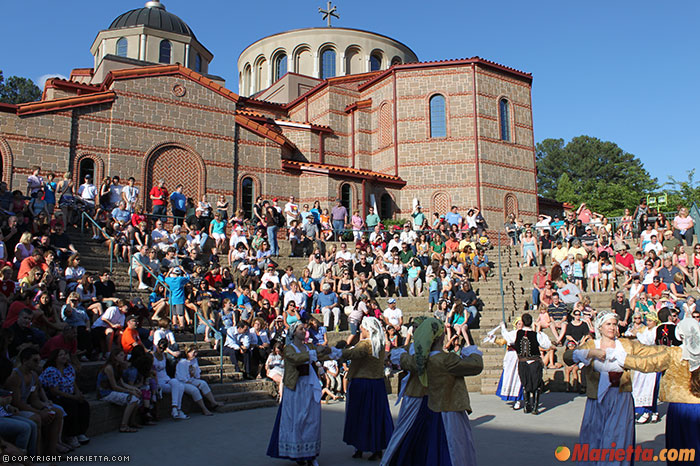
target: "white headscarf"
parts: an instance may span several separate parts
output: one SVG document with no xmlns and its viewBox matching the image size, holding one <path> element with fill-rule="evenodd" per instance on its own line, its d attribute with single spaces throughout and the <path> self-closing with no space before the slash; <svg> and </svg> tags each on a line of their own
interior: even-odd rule
<svg viewBox="0 0 700 466">
<path fill-rule="evenodd" d="M 694 371 L 700 367 L 700 322 L 687 315 L 676 327 L 676 338 L 682 341 L 682 359 L 687 360 L 689 364 L 690 371 Z"/>
<path fill-rule="evenodd" d="M 372 353 L 374 357 L 378 358 L 381 351 L 385 345 L 385 337 L 384 330 L 379 320 L 373 317 L 364 317 L 361 324 L 361 327 L 367 330 L 370 335 L 370 341 L 372 349 Z"/>
<path fill-rule="evenodd" d="M 618 316 L 616 313 L 609 310 L 605 310 L 598 313 L 594 323 L 596 340 L 601 338 L 600 329 L 605 322 L 612 319 L 618 320 Z"/>
</svg>

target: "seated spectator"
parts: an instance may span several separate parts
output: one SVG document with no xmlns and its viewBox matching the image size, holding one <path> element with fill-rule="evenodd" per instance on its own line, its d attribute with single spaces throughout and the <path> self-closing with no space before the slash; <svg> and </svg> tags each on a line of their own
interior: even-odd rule
<svg viewBox="0 0 700 466">
<path fill-rule="evenodd" d="M 101 359 L 106 359 L 113 349 L 113 343 L 116 338 L 118 342 L 125 323 L 125 317 L 129 309 L 129 305 L 127 301 L 120 299 L 115 305 L 110 307 L 93 323 L 92 328 L 93 346 L 99 349 Z"/>
<path fill-rule="evenodd" d="M 547 311 L 551 319 L 551 323 L 549 327 L 555 339 L 555 345 L 561 345 L 566 333 L 566 328 L 568 324 L 568 309 L 565 303 L 562 302 L 558 293 L 555 293 L 552 297 L 552 303 L 548 306 Z"/>
<path fill-rule="evenodd" d="M 92 314 L 91 320 L 93 320 L 101 315 L 103 311 L 102 304 L 98 299 L 96 294 L 95 279 L 93 275 L 89 273 L 85 273 L 81 279 L 79 284 L 75 290 L 79 297 L 81 305 L 87 312 Z"/>
<path fill-rule="evenodd" d="M 44 257 L 44 251 L 36 247 L 30 256 L 21 261 L 17 275 L 17 279 L 21 281 L 24 278 L 29 274 L 29 272 L 36 268 L 43 274 L 44 271 L 48 270 L 48 267 L 45 262 Z"/>
<path fill-rule="evenodd" d="M 472 276 L 477 283 L 482 277 L 485 283 L 487 280 L 487 276 L 490 271 L 489 261 L 487 257 L 483 248 L 477 250 L 477 255 L 473 258 L 472 271 Z"/>
<path fill-rule="evenodd" d="M 335 330 L 339 332 L 340 316 L 340 310 L 338 297 L 336 293 L 332 291 L 330 284 L 326 283 L 322 285 L 322 292 L 316 296 L 316 309 L 320 311 L 323 316 L 323 323 L 326 328 L 331 328 L 331 314 L 333 315 L 335 324 Z"/>
<path fill-rule="evenodd" d="M 10 342 L 8 349 L 8 355 L 15 356 L 19 351 L 21 346 L 27 344 L 34 345 L 41 348 L 47 340 L 46 334 L 37 329 L 33 328 L 32 323 L 32 311 L 29 309 L 22 309 L 19 314 L 14 324 L 9 327 Z"/>
<path fill-rule="evenodd" d="M 171 394 L 171 416 L 176 420 L 184 420 L 190 418 L 182 410 L 182 398 L 185 391 L 194 399 L 198 397 L 199 402 L 203 404 L 199 390 L 193 385 L 189 384 L 185 384 L 176 379 L 169 376 L 166 369 L 167 363 L 166 352 L 168 348 L 168 343 L 167 339 L 161 339 L 155 345 L 155 350 L 153 354 L 153 368 L 155 373 L 158 386 L 163 392 Z"/>
<path fill-rule="evenodd" d="M 80 357 L 84 358 L 85 351 L 78 351 L 78 345 L 76 328 L 69 325 L 66 325 L 61 332 L 48 340 L 43 346 L 40 351 L 40 355 L 44 359 L 48 358 L 53 351 L 60 349 L 65 350 L 69 356 L 71 364 L 76 368 L 80 368 Z"/>
<path fill-rule="evenodd" d="M 65 350 L 60 348 L 52 350 L 45 364 L 39 379 L 50 400 L 61 406 L 66 413 L 63 426 L 63 443 L 73 448 L 77 448 L 82 444 L 88 443 L 90 439 L 85 435 L 89 426 L 90 414 L 90 406 L 76 383 L 76 371 L 70 363 L 70 354 Z"/>
<path fill-rule="evenodd" d="M 681 244 L 684 239 L 689 247 L 693 245 L 694 220 L 689 215 L 688 209 L 686 207 L 682 207 L 678 212 L 677 216 L 673 219 L 673 236 L 681 242 Z"/>
<path fill-rule="evenodd" d="M 284 359 L 282 353 L 282 344 L 278 342 L 273 345 L 272 351 L 265 362 L 265 369 L 266 377 L 270 379 L 276 383 L 278 387 L 278 401 L 281 400 L 283 390 L 284 364 Z"/>
<path fill-rule="evenodd" d="M 25 455 L 36 455 L 37 451 L 37 425 L 29 419 L 19 414 L 19 410 L 11 404 L 13 393 L 7 390 L 0 389 L 0 434 L 2 437 L 0 440 L 0 450 L 6 455 L 20 456 Z M 12 439 L 13 443 L 10 443 L 4 439 Z M 26 465 L 32 465 L 35 463 L 25 462 Z"/>
<path fill-rule="evenodd" d="M 561 298 L 561 302 L 565 304 L 569 310 L 573 309 L 573 305 L 580 300 L 580 289 L 572 282 L 559 279 L 557 282 L 557 292 Z"/>
<path fill-rule="evenodd" d="M 185 356 L 177 363 L 176 372 L 176 379 L 184 384 L 193 386 L 199 391 L 200 395 L 199 399 L 192 398 L 199 406 L 205 416 L 210 416 L 214 414 L 207 409 L 204 403 L 200 403 L 202 397 L 207 401 L 214 411 L 223 405 L 216 401 L 207 382 L 201 379 L 201 372 L 197 360 L 198 351 L 194 345 L 189 345 L 185 352 Z"/>
<path fill-rule="evenodd" d="M 65 292 L 71 292 L 75 290 L 86 271 L 80 264 L 81 258 L 79 254 L 75 254 L 69 258 L 67 262 L 67 266 L 64 275 L 66 285 Z"/>
<path fill-rule="evenodd" d="M 94 281 L 95 293 L 97 300 L 104 305 L 106 305 L 108 301 L 117 301 L 116 292 L 116 285 L 111 279 L 111 272 L 107 269 L 103 269 L 99 277 L 99 281 Z"/>
<path fill-rule="evenodd" d="M 141 402 L 142 393 L 138 388 L 125 382 L 123 376 L 125 370 L 127 366 L 125 354 L 120 347 L 115 347 L 100 370 L 97 377 L 97 387 L 98 397 L 103 400 L 119 406 L 124 406 L 125 409 L 122 415 L 119 431 L 123 433 L 138 432 L 137 428 L 132 427 L 132 416 Z"/>
<path fill-rule="evenodd" d="M 146 350 L 140 338 L 137 327 L 138 317 L 134 315 L 130 315 L 126 320 L 126 327 L 123 331 L 121 337 L 121 343 L 123 351 L 128 355 L 137 347 L 140 347 Z"/>
<path fill-rule="evenodd" d="M 654 299 L 658 299 L 662 297 L 663 292 L 667 291 L 668 289 L 667 285 L 661 281 L 661 277 L 658 275 L 654 276 L 651 284 L 647 285 L 647 293 L 650 298 Z"/>
<path fill-rule="evenodd" d="M 15 368 L 5 383 L 5 388 L 12 392 L 12 405 L 19 411 L 19 415 L 29 419 L 37 425 L 37 454 L 53 455 L 70 452 L 70 447 L 61 442 L 60 435 L 63 425 L 64 411 L 49 401 L 39 381 L 39 375 L 41 364 L 39 352 L 31 346 L 23 349 L 19 355 L 19 367 Z"/>
<path fill-rule="evenodd" d="M 445 342 L 445 348 L 451 347 L 457 344 L 460 338 L 463 338 L 466 345 L 470 340 L 468 334 L 468 327 L 467 323 L 468 319 L 468 313 L 465 313 L 464 306 L 460 300 L 452 306 L 452 308 L 446 317 L 445 326 L 446 337 Z"/>
</svg>

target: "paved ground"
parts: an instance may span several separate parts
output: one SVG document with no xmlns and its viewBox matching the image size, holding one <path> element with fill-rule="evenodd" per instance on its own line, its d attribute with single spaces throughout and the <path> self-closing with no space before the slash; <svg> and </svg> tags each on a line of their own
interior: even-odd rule
<svg viewBox="0 0 700 466">
<path fill-rule="evenodd" d="M 276 413 L 275 407 L 217 415 L 209 419 L 197 414 L 187 421 L 174 422 L 170 420 L 162 421 L 159 425 L 147 428 L 136 434 L 111 433 L 94 438 L 90 444 L 77 450 L 76 454 L 113 455 L 130 455 L 130 465 L 189 465 L 232 466 L 293 465 L 294 463 L 268 458 L 265 453 Z M 562 445 L 572 448 L 576 441 L 584 406 L 584 397 L 561 393 L 547 393 L 542 398 L 543 410 L 539 416 L 526 415 L 521 411 L 515 412 L 494 395 L 472 394 L 473 411 L 470 417 L 480 465 L 505 465 L 512 464 L 520 466 L 558 464 L 553 454 L 556 447 Z M 323 466 L 356 466 L 369 462 L 350 459 L 353 449 L 342 442 L 344 403 L 323 406 L 323 444 L 319 462 Z M 660 449 L 664 447 L 664 417 L 660 423 L 637 426 L 637 442 L 648 448 Z M 395 417 L 399 408 L 392 405 L 396 397 L 389 397 Z M 665 415 L 665 405 L 660 411 Z"/>
</svg>

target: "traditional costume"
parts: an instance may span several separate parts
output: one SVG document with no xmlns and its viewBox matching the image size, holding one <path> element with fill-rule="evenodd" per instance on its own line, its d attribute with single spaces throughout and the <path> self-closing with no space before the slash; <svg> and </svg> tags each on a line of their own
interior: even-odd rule
<svg viewBox="0 0 700 466">
<path fill-rule="evenodd" d="M 523 389 L 518 372 L 518 355 L 514 345 L 516 338 L 517 330 L 508 331 L 502 322 L 500 328 L 502 338 L 507 346 L 507 350 L 504 356 L 503 363 L 503 370 L 500 377 L 496 393 L 501 399 L 508 402 L 514 401 L 513 409 L 520 409 L 520 403 L 523 398 Z"/>
<path fill-rule="evenodd" d="M 539 398 L 541 390 L 544 388 L 543 379 L 543 364 L 540 352 L 540 349 L 548 350 L 551 346 L 551 342 L 547 336 L 541 332 L 537 332 L 528 327 L 524 327 L 517 331 L 513 345 L 517 354 L 518 362 L 517 366 L 519 379 L 523 386 L 525 403 L 524 412 L 529 413 L 538 414 Z"/>
<path fill-rule="evenodd" d="M 397 442 L 396 451 L 384 464 L 390 465 L 413 466 L 433 465 L 438 466 L 470 466 L 476 464 L 476 454 L 471 430 L 467 413 L 471 413 L 468 393 L 463 377 L 477 375 L 483 370 L 483 361 L 481 353 L 475 346 L 464 347 L 461 355 L 439 351 L 431 351 L 434 341 L 444 334 L 444 324 L 435 318 L 429 318 L 419 326 L 414 335 L 415 355 L 401 354 L 401 366 L 410 370 L 423 386 L 427 386 L 428 398 L 421 401 L 420 414 Z"/>
<path fill-rule="evenodd" d="M 635 413 L 638 417 L 636 423 L 656 422 L 658 419 L 658 394 L 661 376 L 661 372 L 657 372 L 645 373 L 633 370 L 632 389 L 635 409 Z M 656 327 L 648 327 L 637 333 L 636 337 L 639 342 L 645 345 L 654 345 L 656 338 Z M 647 320 L 655 320 L 658 324 L 658 319 L 655 313 L 651 313 L 646 316 Z"/>
<path fill-rule="evenodd" d="M 659 351 L 657 346 L 645 346 L 635 340 L 615 339 L 615 348 L 606 349 L 606 357 L 604 361 L 589 358 L 588 353 L 592 348 L 600 349 L 601 343 L 600 329 L 607 320 L 618 319 L 615 313 L 608 311 L 603 311 L 598 314 L 595 323 L 596 339 L 588 341 L 576 349 L 567 350 L 563 356 L 567 365 L 578 363 L 584 363 L 583 373 L 587 383 L 586 389 L 587 399 L 578 443 L 588 445 L 590 449 L 610 449 L 613 442 L 618 450 L 635 446 L 634 405 L 632 394 L 632 370 L 643 372 L 657 372 L 656 366 L 663 361 L 663 356 Z M 601 465 L 619 466 L 630 465 L 626 457 L 624 461 L 591 461 L 578 463 L 582 466 Z M 629 363 L 625 363 L 625 355 Z"/>
<path fill-rule="evenodd" d="M 342 359 L 351 361 L 348 374 L 349 383 L 347 391 L 346 413 L 343 439 L 345 443 L 356 448 L 355 456 L 360 457 L 363 451 L 370 451 L 377 455 L 386 448 L 394 428 L 388 401 L 384 377 L 385 343 L 384 331 L 380 322 L 375 317 L 365 317 L 360 326 L 369 332 L 369 339 L 362 340 L 352 348 L 343 349 Z"/>
<path fill-rule="evenodd" d="M 295 322 L 290 326 L 283 354 L 285 371 L 283 381 L 284 389 L 267 452 L 268 456 L 313 464 L 320 452 L 321 442 L 321 404 L 322 386 L 312 364 L 318 360 L 328 359 L 328 357 L 318 357 L 317 352 L 323 347 L 306 344 L 299 347 L 293 343 L 293 335 L 301 322 Z"/>
</svg>

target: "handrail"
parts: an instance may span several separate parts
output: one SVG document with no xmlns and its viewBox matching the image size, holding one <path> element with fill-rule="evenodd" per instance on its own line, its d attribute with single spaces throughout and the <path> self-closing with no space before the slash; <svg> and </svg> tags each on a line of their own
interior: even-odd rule
<svg viewBox="0 0 700 466">
<path fill-rule="evenodd" d="M 96 220 L 91 217 L 87 212 L 83 211 L 81 214 L 81 235 L 84 235 L 84 219 L 86 218 L 102 233 L 104 237 L 110 240 L 110 263 L 109 270 L 111 274 L 113 271 L 113 258 L 114 254 L 112 240 L 111 236 L 107 234 L 106 230 L 97 223 Z"/>
<path fill-rule="evenodd" d="M 129 286 L 130 292 L 133 291 L 133 276 L 131 272 L 132 261 L 135 260 L 143 267 L 150 272 L 156 281 L 156 284 L 161 283 L 164 287 L 168 298 L 169 310 L 169 316 L 172 322 L 173 313 L 172 308 L 171 291 L 169 287 L 165 281 L 160 278 L 159 274 L 154 273 L 154 271 L 142 261 L 134 254 L 130 254 L 129 271 Z"/>
</svg>

